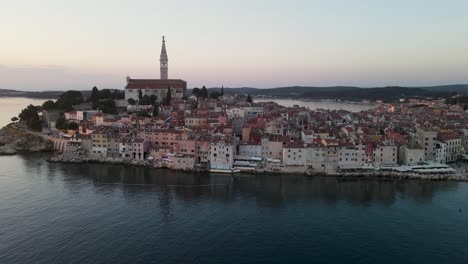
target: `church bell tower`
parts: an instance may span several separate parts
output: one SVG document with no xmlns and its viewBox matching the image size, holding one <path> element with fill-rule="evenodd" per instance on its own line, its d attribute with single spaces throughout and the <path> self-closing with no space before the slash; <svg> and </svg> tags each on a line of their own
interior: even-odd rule
<svg viewBox="0 0 468 264">
<path fill-rule="evenodd" d="M 162 38 L 162 46 L 160 58 L 160 79 L 166 80 L 167 78 L 168 80 L 168 58 L 166 50 L 165 41 L 164 35 Z"/>
</svg>

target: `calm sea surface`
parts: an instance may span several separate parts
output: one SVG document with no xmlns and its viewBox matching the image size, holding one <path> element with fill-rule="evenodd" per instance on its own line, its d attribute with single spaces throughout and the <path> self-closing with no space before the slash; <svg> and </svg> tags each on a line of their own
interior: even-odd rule
<svg viewBox="0 0 468 264">
<path fill-rule="evenodd" d="M 255 102 L 265 102 L 272 101 L 284 106 L 289 107 L 293 107 L 294 105 L 298 105 L 303 107 L 307 107 L 312 110 L 315 109 L 338 110 L 345 110 L 353 112 L 359 112 L 365 110 L 371 109 L 376 105 L 372 104 L 360 103 L 358 102 L 354 103 L 348 102 L 326 101 L 304 101 L 288 99 L 256 99 Z"/>
<path fill-rule="evenodd" d="M 257 176 L 245 175 L 192 174 L 162 170 L 95 164 L 60 164 L 48 163 L 43 153 L 0 157 L 0 263 L 218 263 L 468 263 L 468 184 L 451 182 L 390 181 L 374 180 L 345 180 L 334 178 L 268 175 Z"/>
<path fill-rule="evenodd" d="M 20 98 L 16 98 L 0 97 L 0 128 L 10 123 L 12 117 L 17 117 L 21 110 L 28 106 L 29 104 L 38 105 L 43 105 L 41 104 L 47 100 L 43 99 L 36 99 Z"/>
<path fill-rule="evenodd" d="M 468 263 L 468 183 L 438 182 L 359 180 L 339 180 L 335 178 L 316 178 L 270 175 L 257 176 L 197 175 L 161 170 L 93 164 L 76 165 L 47 163 L 43 154 L 0 157 L 0 263 Z"/>
</svg>

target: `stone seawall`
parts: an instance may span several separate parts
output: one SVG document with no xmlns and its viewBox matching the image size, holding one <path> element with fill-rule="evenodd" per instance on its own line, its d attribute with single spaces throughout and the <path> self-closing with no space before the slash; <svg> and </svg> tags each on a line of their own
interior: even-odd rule
<svg viewBox="0 0 468 264">
<path fill-rule="evenodd" d="M 286 167 L 279 170 L 271 170 L 265 169 L 242 172 L 242 174 L 249 174 L 253 175 L 258 174 L 287 175 L 303 175 L 311 177 L 321 176 L 326 177 L 334 177 L 359 180 L 357 179 L 371 179 L 394 180 L 403 180 L 407 179 L 418 180 L 441 181 L 461 181 L 466 182 L 468 181 L 468 177 L 464 175 L 452 174 L 445 174 L 422 175 L 414 173 L 377 172 L 367 173 L 338 173 L 327 175 L 323 173 L 316 173 L 312 171 L 308 171 L 303 167 L 296 166 L 294 167 Z M 172 169 L 164 163 L 156 160 L 150 161 L 146 161 L 128 160 L 120 158 L 92 158 L 88 157 L 82 153 L 65 153 L 54 156 L 48 160 L 51 162 L 68 163 L 92 163 L 115 164 L 153 168 L 163 168 Z M 204 171 L 193 169 L 195 170 L 185 170 L 183 171 L 196 172 L 202 172 Z"/>
</svg>

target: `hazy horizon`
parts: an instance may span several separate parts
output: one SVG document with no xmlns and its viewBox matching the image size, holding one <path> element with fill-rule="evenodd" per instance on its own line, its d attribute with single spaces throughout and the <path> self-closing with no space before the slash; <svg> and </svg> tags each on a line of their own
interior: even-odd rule
<svg viewBox="0 0 468 264">
<path fill-rule="evenodd" d="M 189 87 L 244 87 L 267 88 L 290 86 L 348 86 L 371 87 L 394 86 L 432 86 L 468 83 L 468 37 L 466 33 L 468 2 L 459 0 L 445 1 L 339 1 L 239 1 L 228 3 L 224 1 L 101 1 L 45 1 L 19 0 L 2 3 L 0 11 L 0 23 L 10 26 L 5 28 L 0 53 L 0 88 L 22 90 L 86 90 L 92 87 L 124 89 L 127 74 L 133 78 L 159 78 L 159 57 L 162 35 L 166 36 L 169 61 L 169 78 L 180 78 L 187 81 Z"/>
</svg>

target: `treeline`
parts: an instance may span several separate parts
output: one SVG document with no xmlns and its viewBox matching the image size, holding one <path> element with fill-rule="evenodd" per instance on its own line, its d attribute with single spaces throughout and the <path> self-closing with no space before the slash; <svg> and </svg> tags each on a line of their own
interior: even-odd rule
<svg viewBox="0 0 468 264">
<path fill-rule="evenodd" d="M 56 129 L 71 129 L 73 130 L 78 129 L 78 124 L 74 123 L 75 122 L 68 123 L 65 119 L 64 113 L 73 110 L 73 106 L 83 103 L 90 103 L 92 109 L 98 109 L 107 114 L 116 114 L 117 110 L 115 104 L 115 99 L 124 99 L 124 91 L 106 89 L 100 90 L 96 87 L 93 87 L 87 98 L 84 97 L 81 91 L 70 90 L 63 93 L 60 96 L 56 101 L 50 100 L 43 103 L 42 106 L 36 106 L 30 105 L 24 109 L 22 111 L 18 116 L 20 118 L 12 117 L 12 122 L 19 121 L 33 130 L 41 130 L 42 126 L 42 122 L 38 113 L 43 110 L 59 112 L 60 117 L 56 122 Z"/>
<path fill-rule="evenodd" d="M 100 109 L 105 113 L 112 114 L 116 114 L 116 109 L 114 99 L 124 99 L 124 92 L 122 91 L 114 90 L 113 92 L 109 89 L 100 90 L 96 87 L 93 87 L 89 97 L 85 99 L 80 91 L 75 91 L 73 90 L 64 92 L 56 101 L 50 100 L 46 101 L 42 106 L 42 109 L 49 110 L 57 110 L 65 112 L 73 110 L 73 106 L 86 102 L 92 104 L 92 109 Z"/>
<path fill-rule="evenodd" d="M 450 97 L 445 100 L 446 105 L 447 104 L 453 105 L 458 104 L 467 104 L 468 102 L 468 95 L 462 95 L 464 96 Z"/>
<path fill-rule="evenodd" d="M 369 100 L 371 101 L 380 100 L 388 102 L 398 101 L 399 99 L 420 98 L 446 98 L 455 93 L 468 92 L 468 87 L 465 85 L 454 85 L 455 86 L 419 87 L 407 87 L 393 86 L 383 87 L 365 88 L 350 86 L 316 87 L 297 86 L 261 89 L 247 87 L 241 88 L 228 88 L 223 91 L 227 94 L 244 94 L 274 96 L 280 98 L 313 99 L 319 100 L 328 99 L 355 101 Z M 208 88 L 208 93 L 218 91 L 222 88 Z M 193 91 L 197 90 L 194 87 Z"/>
<path fill-rule="evenodd" d="M 218 99 L 219 97 L 224 95 L 224 87 L 223 87 L 218 91 L 216 90 L 212 90 L 210 93 L 208 90 L 204 85 L 201 89 L 199 88 L 193 88 L 192 91 L 192 95 L 198 98 L 207 98 Z"/>
</svg>

